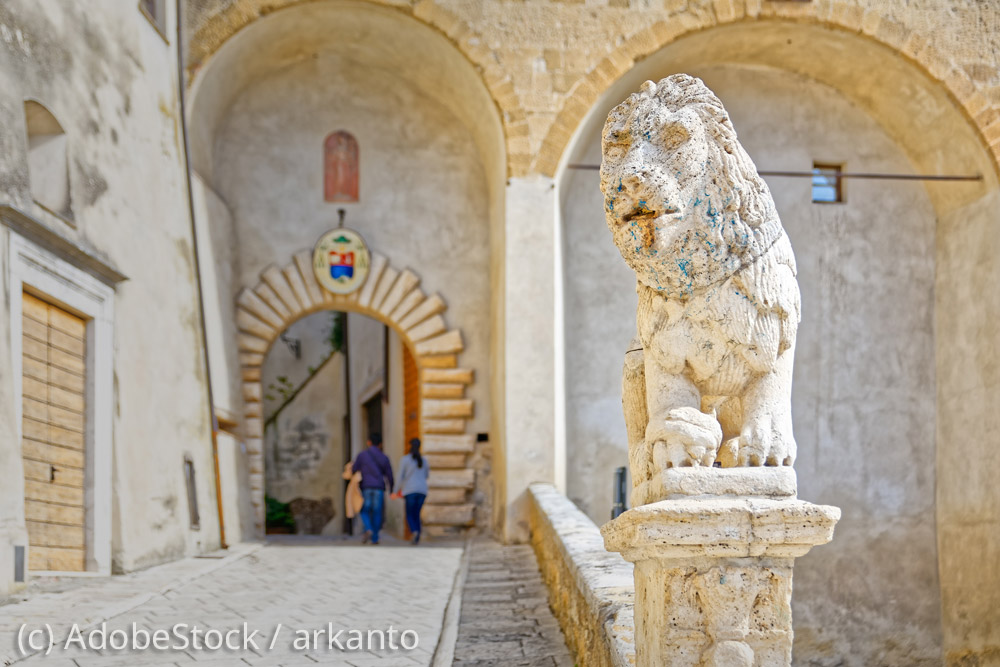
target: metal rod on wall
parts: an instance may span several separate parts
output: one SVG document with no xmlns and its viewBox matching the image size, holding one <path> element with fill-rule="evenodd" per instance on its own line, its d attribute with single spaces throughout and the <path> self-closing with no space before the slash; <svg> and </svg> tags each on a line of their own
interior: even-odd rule
<svg viewBox="0 0 1000 667">
<path fill-rule="evenodd" d="M 182 141 L 184 177 L 192 238 L 192 252 L 195 274 L 202 352 L 202 361 L 204 365 L 206 398 L 211 430 L 210 443 L 213 463 L 220 549 L 228 549 L 226 534 L 219 457 L 218 435 L 219 425 L 214 399 L 213 380 L 211 372 L 204 292 L 198 241 L 198 233 L 193 190 L 190 140 L 187 122 L 187 111 L 183 29 L 184 23 L 183 0 L 177 0 L 175 7 L 176 35 L 177 80 L 180 124 Z M 266 526 L 262 529 L 266 532 Z"/>
<path fill-rule="evenodd" d="M 969 175 L 902 174 L 876 173 L 857 173 L 826 171 L 775 171 L 759 170 L 758 174 L 762 176 L 790 177 L 795 178 L 812 178 L 817 175 L 843 179 L 900 180 L 923 181 L 952 181 L 959 182 L 982 181 L 984 177 L 980 174 Z M 568 169 L 589 170 L 599 170 L 601 165 L 583 164 L 576 163 L 567 165 Z"/>
</svg>

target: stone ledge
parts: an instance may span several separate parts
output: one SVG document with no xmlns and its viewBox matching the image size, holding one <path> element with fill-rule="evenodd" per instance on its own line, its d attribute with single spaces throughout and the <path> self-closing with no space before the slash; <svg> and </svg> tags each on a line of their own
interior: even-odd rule
<svg viewBox="0 0 1000 667">
<path fill-rule="evenodd" d="M 682 499 L 666 500 L 631 509 L 601 528 L 605 545 L 609 550 L 620 552 L 630 562 L 649 559 L 674 559 L 704 556 L 737 558 L 756 557 L 794 558 L 804 555 L 814 546 L 830 542 L 841 511 L 836 507 L 812 504 L 802 500 L 726 497 L 690 497 Z"/>
<path fill-rule="evenodd" d="M 791 466 L 771 467 L 758 466 L 729 468 L 696 467 L 670 468 L 664 470 L 653 479 L 660 485 L 655 492 L 664 499 L 673 499 L 691 496 L 729 496 L 775 498 L 794 498 L 797 493 L 797 480 L 795 471 Z"/>
<path fill-rule="evenodd" d="M 571 502 L 550 484 L 535 483 L 529 486 L 531 539 L 549 594 L 550 605 L 555 611 L 569 647 L 577 663 L 602 667 L 622 667 L 635 665 L 634 623 L 633 618 L 634 592 L 633 567 L 620 556 L 606 551 L 602 537 L 596 525 Z"/>
</svg>

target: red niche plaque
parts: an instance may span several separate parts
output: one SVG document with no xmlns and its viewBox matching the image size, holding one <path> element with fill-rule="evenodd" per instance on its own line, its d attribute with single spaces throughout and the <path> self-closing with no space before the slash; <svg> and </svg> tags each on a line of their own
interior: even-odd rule
<svg viewBox="0 0 1000 667">
<path fill-rule="evenodd" d="M 357 202 L 359 198 L 359 150 L 357 141 L 351 134 L 345 131 L 338 131 L 329 135 L 324 142 L 324 199 L 328 202 Z"/>
</svg>

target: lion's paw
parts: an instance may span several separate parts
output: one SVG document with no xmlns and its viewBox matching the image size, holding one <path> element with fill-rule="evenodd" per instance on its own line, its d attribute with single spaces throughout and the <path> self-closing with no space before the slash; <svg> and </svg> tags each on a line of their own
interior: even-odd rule
<svg viewBox="0 0 1000 667">
<path fill-rule="evenodd" d="M 647 442 L 653 442 L 652 450 L 654 469 L 660 470 L 671 467 L 712 466 L 722 439 L 721 427 L 714 413 L 706 414 L 695 408 L 681 407 L 670 411 L 662 422 L 658 424 L 651 422 L 647 431 Z"/>
<path fill-rule="evenodd" d="M 763 414 L 749 420 L 744 425 L 739 440 L 739 448 L 737 462 L 738 466 L 789 466 L 793 465 L 796 449 L 790 419 L 775 418 L 770 414 Z"/>
</svg>

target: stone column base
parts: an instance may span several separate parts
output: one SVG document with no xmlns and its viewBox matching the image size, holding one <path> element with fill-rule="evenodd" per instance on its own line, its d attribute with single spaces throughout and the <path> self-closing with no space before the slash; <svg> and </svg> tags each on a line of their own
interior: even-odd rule
<svg viewBox="0 0 1000 667">
<path fill-rule="evenodd" d="M 601 528 L 606 547 L 634 563 L 637 667 L 670 665 L 674 667 L 738 667 L 790 665 L 792 638 L 791 600 L 793 559 L 806 553 L 813 546 L 829 542 L 841 513 L 838 508 L 813 504 L 793 498 L 778 499 L 723 496 L 699 496 L 665 500 L 629 510 Z"/>
</svg>

